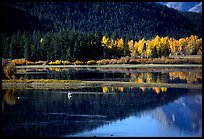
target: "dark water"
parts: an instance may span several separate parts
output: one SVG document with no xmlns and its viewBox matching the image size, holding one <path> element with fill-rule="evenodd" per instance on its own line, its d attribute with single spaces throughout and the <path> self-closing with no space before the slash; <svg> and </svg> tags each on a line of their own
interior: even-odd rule
<svg viewBox="0 0 204 139">
<path fill-rule="evenodd" d="M 101 80 L 120 81 L 141 82 L 145 82 L 166 83 L 202 83 L 202 68 L 140 68 L 142 69 L 136 68 L 137 69 L 131 68 L 123 68 L 125 69 L 117 68 L 77 68 L 79 69 L 73 68 L 51 68 L 47 69 L 40 70 L 41 74 L 29 74 L 30 71 L 27 72 L 27 74 L 21 74 L 15 75 L 19 78 L 28 79 L 51 79 L 72 80 Z M 38 70 L 31 70 L 32 73 L 37 71 L 38 72 L 40 71 Z"/>
<path fill-rule="evenodd" d="M 202 136 L 202 89 L 155 88 L 128 88 L 101 87 L 97 88 L 86 88 L 79 90 L 73 90 L 69 92 L 73 93 L 69 99 L 68 95 L 68 91 L 32 90 L 2 90 L 3 97 L 2 102 L 2 136 L 62 136 L 66 137 L 73 136 L 101 136 L 105 137 L 112 136 L 122 136 L 120 137 L 133 136 L 135 137 L 140 136 Z M 90 92 L 87 95 L 86 92 Z"/>
</svg>

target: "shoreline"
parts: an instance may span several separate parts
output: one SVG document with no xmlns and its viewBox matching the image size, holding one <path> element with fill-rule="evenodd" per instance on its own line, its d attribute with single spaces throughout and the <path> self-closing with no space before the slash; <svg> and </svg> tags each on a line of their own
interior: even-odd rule
<svg viewBox="0 0 204 139">
<path fill-rule="evenodd" d="M 3 80 L 2 83 L 2 89 L 41 89 L 45 90 L 48 89 L 57 90 L 62 89 L 62 90 L 86 88 L 91 87 L 105 87 L 103 86 L 110 87 L 151 87 L 157 87 L 176 88 L 187 88 L 202 89 L 202 84 L 185 84 L 181 83 L 177 84 L 161 83 L 139 83 L 129 82 L 111 81 L 73 81 L 75 80 L 68 82 L 56 82 L 58 81 L 51 82 L 47 82 L 43 81 L 39 82 L 35 81 L 29 82 L 19 81 L 19 83 L 16 79 L 16 82 L 12 81 L 6 82 L 8 81 Z"/>
<path fill-rule="evenodd" d="M 202 67 L 202 64 L 109 64 L 107 65 L 28 65 L 16 66 L 17 69 L 34 68 L 152 68 L 169 67 L 173 68 L 188 67 Z"/>
</svg>

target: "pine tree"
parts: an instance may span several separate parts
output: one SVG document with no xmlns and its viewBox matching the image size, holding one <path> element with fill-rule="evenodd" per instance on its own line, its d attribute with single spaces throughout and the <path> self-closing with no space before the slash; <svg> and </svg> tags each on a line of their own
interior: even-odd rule
<svg viewBox="0 0 204 139">
<path fill-rule="evenodd" d="M 154 46 L 152 50 L 152 56 L 150 57 L 154 58 L 158 58 L 158 56 L 156 46 Z"/>
</svg>

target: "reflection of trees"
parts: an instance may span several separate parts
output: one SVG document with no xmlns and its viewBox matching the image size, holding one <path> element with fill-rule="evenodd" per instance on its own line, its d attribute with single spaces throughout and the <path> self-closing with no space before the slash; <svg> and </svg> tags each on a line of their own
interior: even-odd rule
<svg viewBox="0 0 204 139">
<path fill-rule="evenodd" d="M 197 83 L 202 81 L 202 72 L 183 72 L 176 71 L 172 72 L 169 72 L 170 81 L 171 80 L 175 80 L 173 79 L 179 78 L 180 80 L 184 80 L 188 83 Z"/>
<path fill-rule="evenodd" d="M 15 94 L 16 90 L 14 89 L 10 89 L 6 90 L 6 91 L 3 97 L 3 102 L 4 102 L 9 105 L 15 105 L 16 103 L 16 99 Z"/>
<path fill-rule="evenodd" d="M 75 80 L 118 80 L 122 79 L 127 76 L 125 73 L 114 72 L 100 71 L 96 70 L 82 69 L 84 68 L 79 69 L 73 68 L 74 69 L 64 70 L 57 71 L 53 70 L 49 70 L 47 74 L 48 78 L 56 79 L 71 80 L 77 79 Z"/>
<path fill-rule="evenodd" d="M 197 94 L 198 95 L 193 94 L 195 95 L 187 96 L 183 98 L 179 98 L 179 99 L 174 102 L 176 103 L 171 103 L 166 106 L 160 107 L 150 113 L 153 117 L 157 119 L 163 123 L 164 125 L 172 127 L 173 126 L 178 127 L 180 130 L 188 132 L 198 132 L 201 127 L 202 130 L 202 96 Z M 195 93 L 198 90 L 194 90 Z"/>
<path fill-rule="evenodd" d="M 121 87 L 113 87 L 103 86 L 102 88 L 102 92 L 105 93 L 115 92 L 114 93 L 120 92 L 124 92 L 124 89 L 126 89 L 126 92 L 131 89 L 127 88 Z M 139 87 L 144 93 L 146 89 L 147 90 L 153 91 L 157 94 L 161 93 L 162 92 L 166 92 L 167 90 L 167 88 L 165 87 Z"/>
<path fill-rule="evenodd" d="M 24 76 L 25 79 L 29 78 L 30 79 L 50 78 L 55 79 L 60 79 L 67 80 L 71 79 L 84 80 L 118 80 L 129 81 L 129 80 L 134 82 L 159 83 L 176 83 L 180 82 L 195 83 L 201 83 L 202 81 L 202 69 L 200 68 L 190 68 L 186 69 L 182 68 L 138 68 L 134 69 L 118 68 L 98 68 L 94 69 L 84 68 L 68 68 L 70 69 L 62 68 L 50 68 L 47 70 L 47 74 L 41 75 L 40 74 L 36 75 L 17 75 L 20 76 Z"/>
<path fill-rule="evenodd" d="M 131 77 L 130 81 L 132 82 L 141 83 L 167 83 L 167 73 L 162 73 L 164 74 L 159 73 L 147 72 L 144 72 L 140 73 L 131 73 Z M 158 94 L 162 92 L 166 92 L 167 90 L 167 88 L 163 87 L 151 87 L 153 88 L 147 87 L 140 87 L 141 90 L 144 91 L 148 89 L 148 90 L 150 89 L 154 91 L 154 92 Z"/>
<path fill-rule="evenodd" d="M 74 94 L 70 100 L 67 99 L 67 93 L 53 93 L 48 91 L 45 93 L 40 91 L 36 92 L 27 90 L 23 92 L 29 98 L 28 101 L 23 101 L 24 103 L 13 106 L 13 109 L 6 109 L 3 111 L 4 121 L 4 127 L 3 133 L 7 135 L 19 135 L 21 130 L 27 131 L 22 135 L 29 136 L 51 136 L 55 135 L 58 136 L 64 134 L 72 134 L 80 131 L 92 129 L 112 121 L 119 119 L 123 119 L 127 117 L 133 113 L 138 113 L 145 110 L 149 110 L 159 106 L 164 105 L 168 103 L 173 101 L 179 97 L 182 96 L 186 89 L 168 89 L 166 93 L 154 94 L 150 89 L 150 93 L 144 93 L 138 88 L 130 88 L 129 90 L 123 89 L 128 93 L 100 94 L 85 95 L 83 94 Z"/>
<path fill-rule="evenodd" d="M 165 73 L 157 72 L 141 72 L 131 73 L 130 76 L 131 76 L 130 80 L 131 82 L 140 83 L 176 83 L 180 82 L 195 83 L 201 83 L 202 79 L 202 72 L 186 72 L 176 71 L 173 71 Z M 166 92 L 167 88 L 163 88 L 153 87 L 154 88 L 150 88 L 155 91 L 157 94 L 161 92 Z M 140 87 L 140 89 L 144 91 L 144 90 L 148 88 L 149 87 Z"/>
<path fill-rule="evenodd" d="M 111 87 L 104 86 L 103 85 L 102 90 L 103 93 L 114 92 L 123 92 L 124 91 L 124 87 Z"/>
<path fill-rule="evenodd" d="M 188 83 L 200 83 L 202 80 L 202 72 L 188 72 L 174 71 L 170 71 L 172 72 L 164 73 L 147 72 L 135 73 L 131 73 L 131 77 L 130 81 L 138 83 L 167 83 L 171 82 L 176 79 L 183 80 L 187 82 Z"/>
</svg>

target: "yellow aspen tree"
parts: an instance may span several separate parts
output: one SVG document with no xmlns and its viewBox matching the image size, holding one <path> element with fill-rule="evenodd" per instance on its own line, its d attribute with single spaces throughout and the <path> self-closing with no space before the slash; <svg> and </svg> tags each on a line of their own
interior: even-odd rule
<svg viewBox="0 0 204 139">
<path fill-rule="evenodd" d="M 168 36 L 160 38 L 160 50 L 159 48 L 161 56 L 166 56 L 164 57 L 169 56 L 169 47 Z"/>
<path fill-rule="evenodd" d="M 183 54 L 186 46 L 187 44 L 186 39 L 185 38 L 181 38 L 178 40 L 179 46 L 178 51 L 179 49 L 180 54 Z"/>
<path fill-rule="evenodd" d="M 202 54 L 202 38 L 200 38 L 196 40 L 196 44 L 198 48 L 197 54 Z"/>
<path fill-rule="evenodd" d="M 136 55 L 136 51 L 134 47 L 134 42 L 135 41 L 131 40 L 129 41 L 128 42 L 128 46 L 130 53 L 131 57 L 135 57 Z"/>
<path fill-rule="evenodd" d="M 117 43 L 117 47 L 119 50 L 123 50 L 124 46 L 124 43 L 123 38 L 121 38 L 117 41 L 118 45 Z"/>
<path fill-rule="evenodd" d="M 186 54 L 190 55 L 194 53 L 194 51 L 196 48 L 195 49 L 196 45 L 196 39 L 197 37 L 192 35 L 188 38 L 187 39 L 187 45 L 186 50 Z"/>
<path fill-rule="evenodd" d="M 179 49 L 179 45 L 178 40 L 174 40 L 173 43 L 173 51 L 174 53 L 172 54 L 178 55 L 179 54 L 179 50 L 177 49 Z"/>
<path fill-rule="evenodd" d="M 171 38 L 168 40 L 170 49 L 171 54 L 173 54 L 174 50 L 173 49 L 173 43 L 174 39 L 172 38 Z"/>
<path fill-rule="evenodd" d="M 143 49 L 144 45 L 146 42 L 144 38 L 141 40 L 140 39 L 138 43 L 138 47 L 137 51 L 138 49 L 138 54 L 141 56 L 143 53 Z"/>
<path fill-rule="evenodd" d="M 158 35 L 153 39 L 154 45 L 155 46 L 158 48 L 160 47 L 160 37 Z"/>
<path fill-rule="evenodd" d="M 147 58 L 151 57 L 152 56 L 153 44 L 151 40 L 149 40 L 147 41 L 146 54 Z"/>
<path fill-rule="evenodd" d="M 131 41 L 128 41 L 128 44 L 129 48 L 133 49 L 134 45 L 134 41 L 133 40 L 129 40 Z"/>
<path fill-rule="evenodd" d="M 109 49 L 113 49 L 114 47 L 114 41 L 111 37 L 109 40 L 108 38 L 108 47 Z"/>
<path fill-rule="evenodd" d="M 133 49 L 133 53 L 131 53 L 131 56 L 135 58 L 139 55 L 138 52 L 138 42 L 135 41 L 134 44 Z"/>
<path fill-rule="evenodd" d="M 107 46 L 108 40 L 109 39 L 105 36 L 103 36 L 102 39 L 101 44 L 102 42 L 102 46 Z"/>
<path fill-rule="evenodd" d="M 161 48 L 160 37 L 157 35 L 153 40 L 154 43 L 153 43 L 157 50 L 158 57 L 159 55 L 160 57 Z"/>
</svg>

